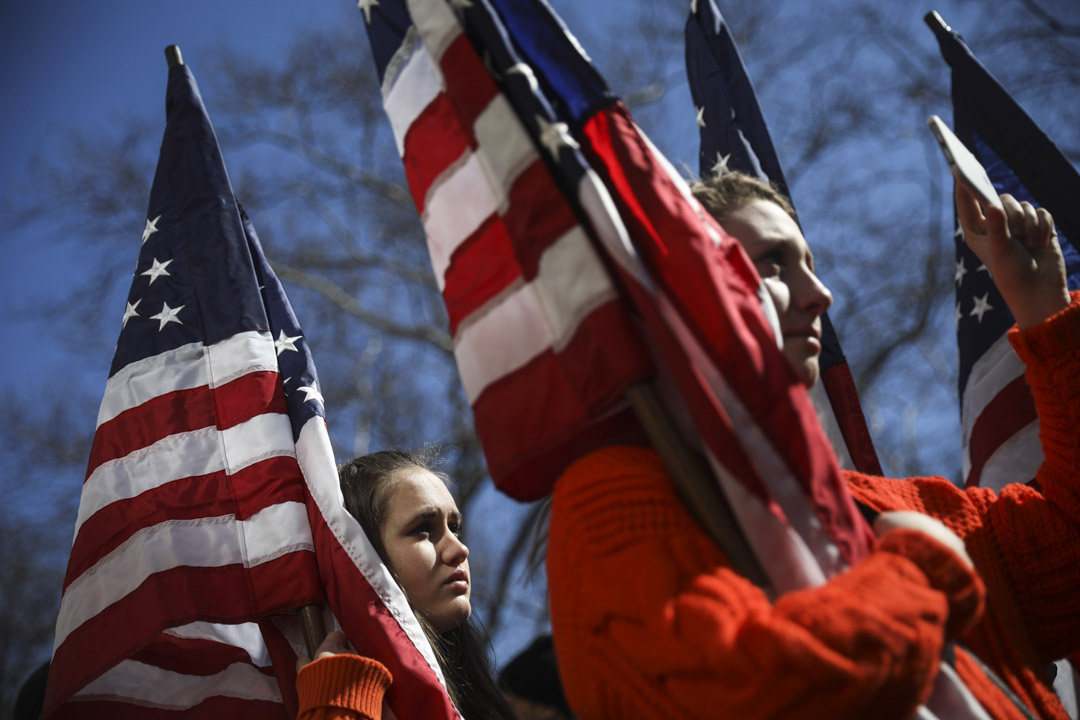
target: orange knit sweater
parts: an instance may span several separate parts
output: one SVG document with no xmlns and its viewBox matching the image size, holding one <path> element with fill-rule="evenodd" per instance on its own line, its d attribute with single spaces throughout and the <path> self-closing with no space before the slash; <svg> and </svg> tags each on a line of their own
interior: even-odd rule
<svg viewBox="0 0 1080 720">
<path fill-rule="evenodd" d="M 1041 679 L 1045 663 L 1080 648 L 1080 349 L 1080 296 L 1074 294 L 1072 306 L 1042 325 L 1009 336 L 1025 364 L 1039 412 L 1046 461 L 1038 475 L 1043 494 L 1023 485 L 1009 486 L 999 495 L 984 489 L 959 490 L 943 478 L 896 480 L 848 474 L 855 499 L 877 510 L 915 509 L 939 518 L 963 538 L 988 590 L 988 611 L 981 613 L 982 584 L 949 550 L 915 531 L 893 531 L 880 538 L 869 557 L 821 587 L 788 593 L 773 603 L 757 588 L 734 572 L 682 506 L 655 452 L 639 448 L 605 448 L 579 460 L 555 484 L 549 539 L 548 570 L 555 643 L 567 696 L 580 718 L 905 718 L 928 694 L 944 642 L 960 638 L 1042 717 L 1066 717 L 1058 701 Z M 994 718 L 1021 716 L 965 652 L 958 651 L 956 669 Z"/>
<path fill-rule="evenodd" d="M 298 720 L 380 720 L 382 716 L 383 697 L 391 682 L 391 675 L 384 665 L 370 658 L 349 654 L 340 654 L 315 660 L 302 668 L 297 675 L 297 688 L 299 699 Z"/>
</svg>

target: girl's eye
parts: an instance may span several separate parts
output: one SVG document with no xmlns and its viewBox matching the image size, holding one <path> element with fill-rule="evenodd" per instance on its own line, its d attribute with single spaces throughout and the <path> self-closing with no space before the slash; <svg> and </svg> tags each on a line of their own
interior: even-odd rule
<svg viewBox="0 0 1080 720">
<path fill-rule="evenodd" d="M 422 523 L 413 528 L 410 534 L 417 535 L 425 535 L 425 536 L 430 534 L 430 523 Z"/>
<path fill-rule="evenodd" d="M 450 530 L 455 536 L 460 537 L 462 530 L 462 524 L 459 522 L 451 522 L 448 526 Z"/>
<path fill-rule="evenodd" d="M 783 267 L 783 256 L 781 250 L 775 250 L 755 258 L 755 266 L 758 271 L 760 276 L 764 278 L 779 275 Z"/>
</svg>

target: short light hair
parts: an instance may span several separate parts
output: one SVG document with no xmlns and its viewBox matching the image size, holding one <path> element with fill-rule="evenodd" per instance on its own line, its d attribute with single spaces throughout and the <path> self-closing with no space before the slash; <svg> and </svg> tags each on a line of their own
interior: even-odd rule
<svg viewBox="0 0 1080 720">
<path fill-rule="evenodd" d="M 790 200 L 781 192 L 769 184 L 757 178 L 738 172 L 727 172 L 720 175 L 696 180 L 690 186 L 691 192 L 707 211 L 721 224 L 727 215 L 755 201 L 762 200 L 775 203 L 797 222 L 795 210 Z"/>
</svg>

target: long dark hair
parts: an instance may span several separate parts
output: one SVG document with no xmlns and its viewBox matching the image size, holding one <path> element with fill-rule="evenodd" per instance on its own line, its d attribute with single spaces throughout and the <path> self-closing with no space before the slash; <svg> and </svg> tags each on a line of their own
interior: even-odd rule
<svg viewBox="0 0 1080 720">
<path fill-rule="evenodd" d="M 471 619 L 453 629 L 439 635 L 418 612 L 417 618 L 434 651 L 445 678 L 448 692 L 455 705 L 467 720 L 512 720 L 515 716 L 494 682 L 487 644 Z M 346 508 L 360 523 L 381 558 L 397 579 L 395 569 L 389 565 L 381 535 L 381 526 L 386 514 L 392 490 L 400 472 L 416 469 L 427 470 L 447 482 L 447 477 L 434 469 L 434 452 L 412 453 L 399 450 L 387 450 L 359 457 L 339 465 L 338 472 Z"/>
</svg>

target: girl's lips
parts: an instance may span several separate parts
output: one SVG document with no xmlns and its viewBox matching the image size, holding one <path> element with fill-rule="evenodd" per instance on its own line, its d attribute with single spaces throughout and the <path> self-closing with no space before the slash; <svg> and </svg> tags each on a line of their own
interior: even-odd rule
<svg viewBox="0 0 1080 720">
<path fill-rule="evenodd" d="M 458 569 L 451 574 L 447 579 L 444 584 L 451 584 L 455 585 L 460 583 L 465 588 L 467 588 L 469 583 L 469 577 L 467 572 L 463 569 Z"/>
</svg>

